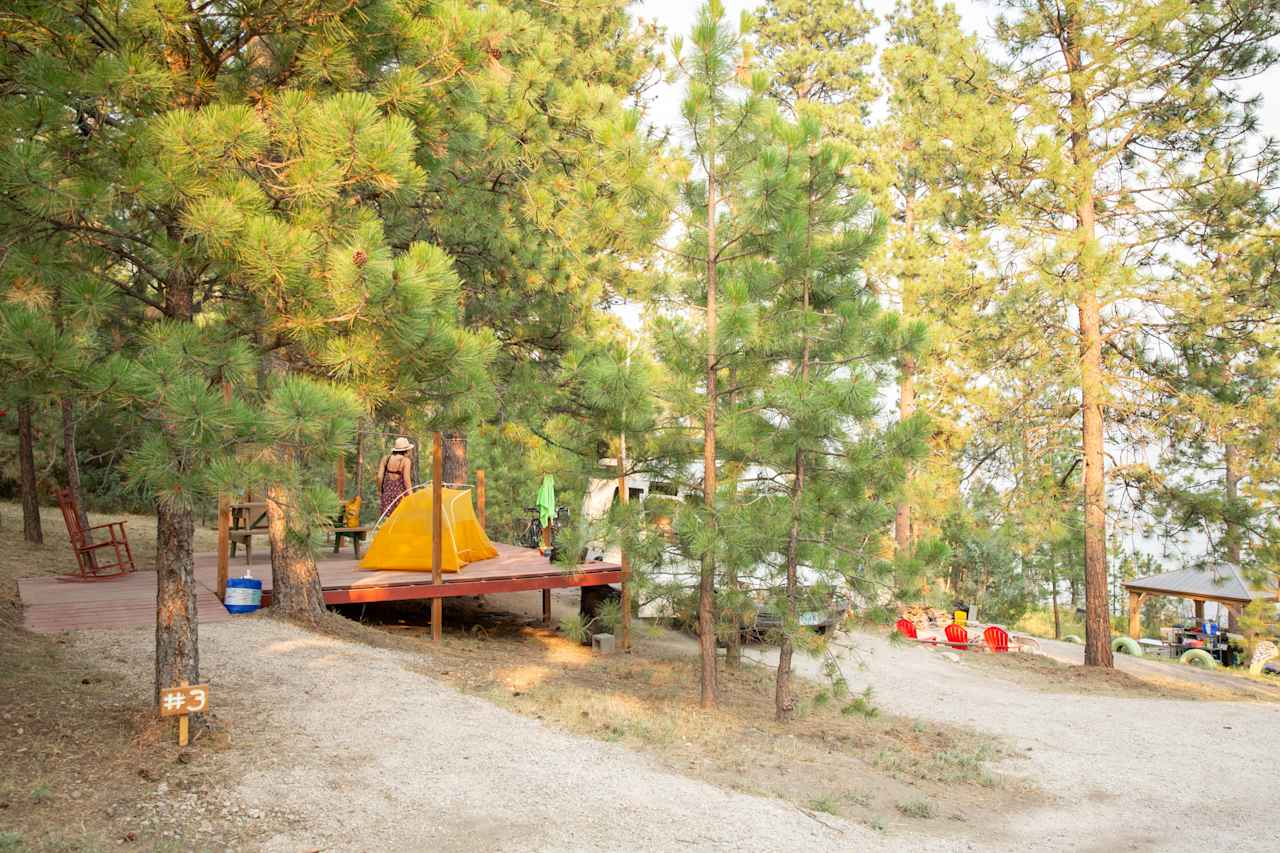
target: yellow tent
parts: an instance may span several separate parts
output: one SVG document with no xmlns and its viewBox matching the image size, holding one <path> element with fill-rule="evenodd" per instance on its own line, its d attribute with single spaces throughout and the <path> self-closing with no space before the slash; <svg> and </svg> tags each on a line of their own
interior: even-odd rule
<svg viewBox="0 0 1280 853">
<path fill-rule="evenodd" d="M 366 570 L 431 571 L 432 539 L 432 493 L 430 488 L 424 488 L 404 496 L 397 507 L 379 528 L 367 552 L 360 562 L 360 568 Z M 446 489 L 442 489 L 442 572 L 457 572 L 468 563 L 497 556 L 497 552 L 479 524 L 472 504 L 470 490 Z"/>
</svg>

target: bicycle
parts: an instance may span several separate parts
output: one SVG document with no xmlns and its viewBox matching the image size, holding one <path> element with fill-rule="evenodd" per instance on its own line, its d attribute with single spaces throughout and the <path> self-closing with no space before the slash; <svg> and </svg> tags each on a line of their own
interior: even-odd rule
<svg viewBox="0 0 1280 853">
<path fill-rule="evenodd" d="M 530 517 L 524 529 L 518 537 L 517 543 L 525 547 L 539 549 L 543 548 L 543 540 L 544 528 L 541 522 L 539 507 L 524 507 L 525 512 L 530 513 Z M 568 525 L 570 519 L 568 507 L 559 506 L 549 526 L 551 532 L 548 538 L 551 545 L 550 550 L 554 552 L 556 535 L 562 529 Z"/>
</svg>

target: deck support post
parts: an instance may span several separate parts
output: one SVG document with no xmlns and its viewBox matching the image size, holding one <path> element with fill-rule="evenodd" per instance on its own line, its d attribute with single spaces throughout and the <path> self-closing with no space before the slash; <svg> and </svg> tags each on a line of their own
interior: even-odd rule
<svg viewBox="0 0 1280 853">
<path fill-rule="evenodd" d="M 231 517 L 229 496 L 221 494 L 218 499 L 217 580 L 216 594 L 220 600 L 225 600 L 225 593 L 229 571 L 230 531 Z"/>
<path fill-rule="evenodd" d="M 1136 640 L 1140 638 L 1141 632 L 1141 606 L 1145 595 L 1136 591 L 1130 590 L 1129 595 L 1129 626 L 1128 633 L 1131 638 Z"/>
<path fill-rule="evenodd" d="M 336 466 L 336 490 L 340 504 L 345 504 L 346 500 L 346 481 L 345 458 L 343 453 L 339 452 L 337 457 Z"/>
<path fill-rule="evenodd" d="M 631 652 L 631 608 L 629 580 L 630 576 L 629 561 L 624 541 L 620 546 L 621 582 L 621 649 L 625 652 Z M 619 438 L 618 469 L 618 493 L 620 503 L 625 507 L 629 502 L 629 493 L 627 484 L 625 455 L 626 451 L 625 434 L 621 434 Z"/>
<path fill-rule="evenodd" d="M 551 626 L 551 591 L 548 587 L 541 590 L 542 596 L 542 621 L 544 626 Z"/>
<path fill-rule="evenodd" d="M 438 587 L 442 585 L 442 479 L 443 475 L 442 448 L 442 435 L 437 430 L 433 435 L 432 464 L 433 468 L 432 487 L 432 553 L 431 558 L 433 585 Z M 442 598 L 438 596 L 432 599 L 431 621 L 432 627 L 432 642 L 439 643 L 442 637 Z"/>
<path fill-rule="evenodd" d="M 486 486 L 485 471 L 482 469 L 477 469 L 475 473 L 476 479 L 476 508 L 477 520 L 482 530 L 487 534 L 486 517 Z"/>
</svg>

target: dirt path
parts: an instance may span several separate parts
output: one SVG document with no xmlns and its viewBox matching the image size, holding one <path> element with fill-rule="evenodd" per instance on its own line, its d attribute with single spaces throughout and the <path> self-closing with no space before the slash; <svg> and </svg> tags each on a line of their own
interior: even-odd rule
<svg viewBox="0 0 1280 853">
<path fill-rule="evenodd" d="M 324 850 L 556 851 L 613 850 L 837 850 L 882 848 L 886 838 L 869 829 L 826 815 L 809 815 L 785 803 L 732 792 L 660 770 L 651 759 L 618 746 L 566 734 L 459 693 L 413 671 L 414 657 L 314 635 L 264 618 L 202 626 L 202 669 L 212 685 L 215 706 L 231 732 L 232 747 L 212 759 L 241 783 L 219 796 L 189 797 L 178 802 L 186 826 L 242 824 L 246 834 L 234 844 L 273 851 Z M 80 642 L 133 671 L 146 671 L 150 645 L 144 631 L 81 634 Z M 969 845 L 895 835 L 894 840 L 921 851 L 964 850 Z M 153 808 L 162 808 L 166 798 L 158 791 Z"/>
<path fill-rule="evenodd" d="M 1058 800 L 1052 806 L 1013 816 L 1002 831 L 1021 851 L 1152 851 L 1214 849 L 1267 852 L 1280 849 L 1280 826 L 1274 816 L 1275 761 L 1271 744 L 1280 728 L 1280 704 L 1183 700 L 1047 692 L 1001 678 L 989 668 L 951 662 L 923 647 L 892 647 L 881 636 L 858 633 L 851 638 L 861 652 L 843 657 L 852 689 L 872 686 L 877 704 L 896 713 L 966 725 L 1012 739 L 1030 759 L 1009 770 L 1035 779 Z M 819 677 L 817 662 L 807 659 L 799 664 L 800 673 Z M 771 665 L 776 653 L 757 648 L 750 651 L 755 658 Z"/>
</svg>

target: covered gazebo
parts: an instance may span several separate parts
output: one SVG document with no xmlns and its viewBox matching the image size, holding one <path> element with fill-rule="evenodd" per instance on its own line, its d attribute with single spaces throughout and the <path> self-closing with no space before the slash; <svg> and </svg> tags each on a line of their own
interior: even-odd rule
<svg viewBox="0 0 1280 853">
<path fill-rule="evenodd" d="M 1188 568 L 1158 575 L 1137 578 L 1122 583 L 1129 593 L 1129 635 L 1137 640 L 1140 634 L 1140 617 L 1142 602 L 1149 595 L 1171 596 L 1188 599 L 1194 602 L 1196 620 L 1204 621 L 1204 602 L 1213 602 L 1223 605 L 1233 617 L 1254 600 L 1274 597 L 1280 600 L 1280 591 L 1267 591 L 1256 588 L 1246 581 L 1237 567 L 1226 563 L 1220 563 L 1204 568 Z"/>
</svg>

